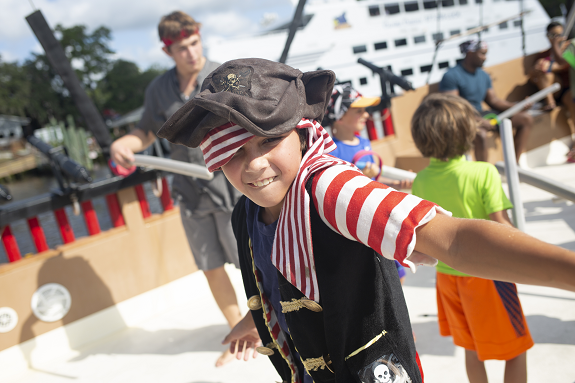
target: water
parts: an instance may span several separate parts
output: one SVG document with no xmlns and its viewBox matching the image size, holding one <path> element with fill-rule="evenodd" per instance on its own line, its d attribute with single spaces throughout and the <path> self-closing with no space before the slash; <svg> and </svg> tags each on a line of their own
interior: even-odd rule
<svg viewBox="0 0 575 383">
<path fill-rule="evenodd" d="M 55 177 L 29 177 L 23 180 L 13 182 L 7 185 L 13 197 L 10 203 L 23 200 L 47 193 L 59 187 Z M 22 256 L 32 255 L 37 252 L 26 220 L 13 221 L 10 226 L 15 237 Z M 48 246 L 52 249 L 63 243 L 53 212 L 47 212 L 37 216 L 44 231 Z M 101 231 L 105 231 L 113 227 L 104 196 L 91 200 L 98 219 Z M 86 225 L 82 214 L 75 217 L 72 206 L 67 206 L 65 210 L 76 239 L 81 237 L 88 236 Z M 152 214 L 158 214 L 163 212 L 160 199 L 153 195 L 151 183 L 147 182 L 143 184 Z M 96 180 L 110 178 L 111 174 L 106 167 L 95 165 L 92 177 Z M 0 263 L 8 262 L 4 246 L 0 246 Z M 171 175 L 167 180 L 171 184 Z"/>
</svg>

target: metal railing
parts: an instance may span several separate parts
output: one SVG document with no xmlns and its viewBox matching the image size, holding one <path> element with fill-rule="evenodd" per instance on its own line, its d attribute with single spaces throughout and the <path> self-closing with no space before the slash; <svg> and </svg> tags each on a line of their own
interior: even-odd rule
<svg viewBox="0 0 575 383">
<path fill-rule="evenodd" d="M 533 186 L 567 200 L 575 202 L 575 188 L 560 183 L 552 179 L 524 169 L 518 168 L 517 171 L 519 181 Z M 504 175 L 506 173 L 504 162 L 499 162 L 495 164 L 500 174 Z"/>
</svg>

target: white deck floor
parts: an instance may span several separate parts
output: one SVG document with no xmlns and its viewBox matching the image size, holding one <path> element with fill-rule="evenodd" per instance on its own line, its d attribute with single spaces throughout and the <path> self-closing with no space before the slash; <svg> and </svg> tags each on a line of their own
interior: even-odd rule
<svg viewBox="0 0 575 383">
<path fill-rule="evenodd" d="M 265 356 L 249 362 L 234 361 L 221 368 L 214 368 L 214 362 L 224 348 L 219 344 L 228 331 L 224 319 L 214 302 L 202 274 L 196 273 L 193 278 L 199 278 L 203 288 L 193 292 L 197 304 L 175 307 L 141 323 L 79 350 L 74 358 L 63 360 L 56 360 L 36 366 L 4 383 L 53 382 L 137 382 L 212 383 L 273 382 L 280 380 Z M 519 290 L 524 311 L 536 345 L 528 352 L 528 373 L 530 382 L 554 382 L 575 383 L 575 294 L 555 289 L 520 285 Z M 420 268 L 416 275 L 408 274 L 404 289 L 407 300 L 427 383 L 458 383 L 467 381 L 465 372 L 463 350 L 453 345 L 450 338 L 444 338 L 438 335 L 433 268 Z M 522 184 L 522 196 L 526 211 L 527 233 L 543 240 L 575 251 L 575 207 L 571 202 L 553 200 L 553 195 Z M 538 172 L 575 187 L 575 164 L 534 169 Z M 503 382 L 503 362 L 487 362 L 490 382 Z M 233 280 L 241 300 L 241 306 L 245 307 L 239 271 L 232 270 Z"/>
</svg>

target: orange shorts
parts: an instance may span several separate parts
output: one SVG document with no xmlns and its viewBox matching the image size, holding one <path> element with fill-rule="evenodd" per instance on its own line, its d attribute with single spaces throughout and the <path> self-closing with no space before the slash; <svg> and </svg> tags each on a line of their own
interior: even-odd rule
<svg viewBox="0 0 575 383">
<path fill-rule="evenodd" d="M 511 283 L 495 281 L 474 277 L 465 277 L 450 275 L 437 272 L 437 298 L 439 327 L 441 336 L 452 336 L 455 345 L 477 352 L 479 360 L 495 359 L 500 360 L 510 360 L 523 353 L 534 345 L 525 319 L 517 293 L 516 285 Z"/>
</svg>

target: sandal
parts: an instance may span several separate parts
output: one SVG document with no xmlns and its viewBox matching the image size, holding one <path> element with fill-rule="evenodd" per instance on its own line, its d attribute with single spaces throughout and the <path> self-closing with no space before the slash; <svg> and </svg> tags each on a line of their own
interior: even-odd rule
<svg viewBox="0 0 575 383">
<path fill-rule="evenodd" d="M 546 105 L 542 108 L 542 111 L 546 112 L 550 112 L 556 108 L 557 107 L 556 103 L 550 103 Z"/>
</svg>

